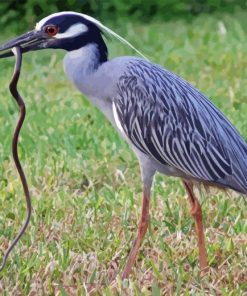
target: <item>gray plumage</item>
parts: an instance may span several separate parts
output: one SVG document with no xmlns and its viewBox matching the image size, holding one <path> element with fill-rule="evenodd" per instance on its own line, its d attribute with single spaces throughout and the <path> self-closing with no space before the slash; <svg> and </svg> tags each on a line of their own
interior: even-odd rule
<svg viewBox="0 0 247 296">
<path fill-rule="evenodd" d="M 128 57 L 118 58 L 108 61 L 95 69 L 92 61 L 97 60 L 97 47 L 91 45 L 77 51 L 78 63 L 71 62 L 75 57 L 75 53 L 68 53 L 65 59 L 65 71 L 70 79 L 107 117 L 119 130 L 135 151 L 139 159 L 143 174 L 147 173 L 148 169 L 152 168 L 150 179 L 156 170 L 165 174 L 228 187 L 242 193 L 247 193 L 247 145 L 243 139 L 222 112 L 213 105 L 210 100 L 190 84 L 175 74 L 156 65 L 138 58 Z M 116 110 L 115 117 L 112 107 Z M 91 67 L 88 66 L 90 60 Z"/>
<path fill-rule="evenodd" d="M 128 64 L 127 69 L 118 81 L 118 94 L 114 100 L 118 116 L 125 133 L 133 144 L 145 154 L 150 156 L 163 165 L 172 167 L 183 173 L 185 178 L 227 186 L 240 192 L 247 193 L 247 145 L 228 119 L 201 93 L 190 84 L 171 72 L 151 63 L 137 59 L 131 59 Z"/>
</svg>

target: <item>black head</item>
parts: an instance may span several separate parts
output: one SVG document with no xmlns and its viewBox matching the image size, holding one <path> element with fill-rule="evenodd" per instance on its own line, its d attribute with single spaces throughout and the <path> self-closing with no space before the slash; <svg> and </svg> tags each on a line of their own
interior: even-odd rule
<svg viewBox="0 0 247 296">
<path fill-rule="evenodd" d="M 72 51 L 93 43 L 97 44 L 99 50 L 101 62 L 107 61 L 107 48 L 102 37 L 101 23 L 89 16 L 73 12 L 61 12 L 50 15 L 37 23 L 35 29 L 20 36 L 0 47 L 0 51 L 6 51 L 0 57 L 12 56 L 10 49 L 15 46 L 20 46 L 22 52 L 27 52 L 33 50 L 38 50 L 48 48 L 59 49 L 63 49 L 67 51 Z"/>
</svg>

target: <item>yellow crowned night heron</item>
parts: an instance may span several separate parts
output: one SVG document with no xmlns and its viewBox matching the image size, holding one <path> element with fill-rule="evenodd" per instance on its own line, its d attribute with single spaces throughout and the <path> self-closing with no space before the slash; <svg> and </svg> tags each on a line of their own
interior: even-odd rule
<svg viewBox="0 0 247 296">
<path fill-rule="evenodd" d="M 20 46 L 22 52 L 50 48 L 67 50 L 64 62 L 64 70 L 69 80 L 98 107 L 129 144 L 136 154 L 140 164 L 143 183 L 143 200 L 141 216 L 136 239 L 130 252 L 127 264 L 123 272 L 122 278 L 127 278 L 135 261 L 140 246 L 148 227 L 150 194 L 153 177 L 156 171 L 166 175 L 180 177 L 188 194 L 191 210 L 195 223 L 198 240 L 200 268 L 205 271 L 207 267 L 207 261 L 202 220 L 202 213 L 200 204 L 193 192 L 193 184 L 198 183 L 228 188 L 247 195 L 247 144 L 228 120 L 207 98 L 190 84 L 181 78 L 167 70 L 140 58 L 132 57 L 119 57 L 108 61 L 108 50 L 102 37 L 103 33 L 111 34 L 123 42 L 131 46 L 128 42 L 98 21 L 86 15 L 73 12 L 62 12 L 53 14 L 41 20 L 36 26 L 34 30 L 24 34 L 0 47 L 1 57 L 6 57 L 12 54 L 10 49 L 15 46 Z"/>
</svg>

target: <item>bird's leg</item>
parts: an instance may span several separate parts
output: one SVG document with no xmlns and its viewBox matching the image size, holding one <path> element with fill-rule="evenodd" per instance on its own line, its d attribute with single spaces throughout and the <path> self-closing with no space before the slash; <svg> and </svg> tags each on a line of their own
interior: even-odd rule
<svg viewBox="0 0 247 296">
<path fill-rule="evenodd" d="M 128 278 L 130 274 L 132 268 L 135 262 L 137 254 L 148 227 L 149 219 L 149 213 L 150 193 L 150 186 L 145 186 L 144 184 L 143 194 L 143 198 L 141 216 L 139 223 L 137 235 L 136 239 L 129 254 L 128 261 L 126 265 L 122 275 L 122 279 Z"/>
<path fill-rule="evenodd" d="M 188 195 L 191 208 L 191 214 L 194 218 L 197 237 L 198 242 L 199 254 L 199 260 L 200 264 L 201 272 L 204 273 L 206 272 L 208 268 L 207 261 L 207 257 L 205 245 L 205 240 L 203 226 L 202 215 L 202 211 L 201 206 L 193 191 L 193 185 L 187 181 L 183 180 L 184 185 Z"/>
</svg>

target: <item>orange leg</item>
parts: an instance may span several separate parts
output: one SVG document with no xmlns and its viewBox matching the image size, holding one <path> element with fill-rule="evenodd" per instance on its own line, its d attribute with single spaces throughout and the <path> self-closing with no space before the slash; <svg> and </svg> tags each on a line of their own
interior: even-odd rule
<svg viewBox="0 0 247 296">
<path fill-rule="evenodd" d="M 199 260 L 200 264 L 201 272 L 204 273 L 206 272 L 208 268 L 207 261 L 207 257 L 205 245 L 204 231 L 203 229 L 202 212 L 201 205 L 196 197 L 193 192 L 193 185 L 187 181 L 183 180 L 184 185 L 188 195 L 191 208 L 191 214 L 194 218 L 197 237 L 198 242 L 199 254 Z"/>
<path fill-rule="evenodd" d="M 129 254 L 128 261 L 126 265 L 122 275 L 122 279 L 128 278 L 130 274 L 132 268 L 135 262 L 139 248 L 140 248 L 142 241 L 147 231 L 149 220 L 149 213 L 150 193 L 150 189 L 144 186 L 143 195 L 143 199 L 141 217 L 138 228 L 137 237 L 135 241 Z"/>
</svg>

